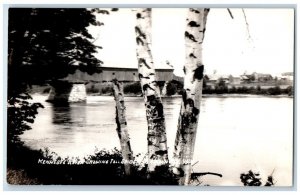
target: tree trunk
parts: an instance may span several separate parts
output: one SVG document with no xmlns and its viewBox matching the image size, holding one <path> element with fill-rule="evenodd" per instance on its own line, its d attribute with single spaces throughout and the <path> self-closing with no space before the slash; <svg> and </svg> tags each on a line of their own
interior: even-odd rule
<svg viewBox="0 0 300 195">
<path fill-rule="evenodd" d="M 163 109 L 163 106 L 160 95 L 160 90 L 156 80 L 155 69 L 153 64 L 153 60 L 151 52 L 151 10 L 152 9 L 148 8 L 137 9 L 136 15 L 137 23 L 135 29 L 136 34 L 138 67 L 139 78 L 141 85 L 145 103 L 146 109 L 146 114 L 148 125 L 148 170 L 150 173 L 155 171 L 156 167 L 167 165 L 168 163 L 167 140 L 165 128 L 165 121 Z"/>
<path fill-rule="evenodd" d="M 126 118 L 126 114 L 125 112 L 126 108 L 124 104 L 124 94 L 123 85 L 122 81 L 120 84 L 117 80 L 114 80 L 113 83 L 114 98 L 116 103 L 116 117 L 117 131 L 120 142 L 121 147 L 121 151 L 124 164 L 125 172 L 127 176 L 131 174 L 131 162 L 133 159 L 130 143 L 130 140 L 128 132 Z"/>
<path fill-rule="evenodd" d="M 165 81 L 163 86 L 162 93 L 163 96 L 167 95 L 167 87 L 169 83 L 169 81 Z"/>
<path fill-rule="evenodd" d="M 191 163 L 193 156 L 195 141 L 200 110 L 200 103 L 202 94 L 203 74 L 204 67 L 202 61 L 202 44 L 204 37 L 206 22 L 209 9 L 195 9 L 189 8 L 186 24 L 185 38 L 186 56 L 186 62 L 184 68 L 185 77 L 184 78 L 184 86 L 180 113 L 178 122 L 178 126 L 175 143 L 174 154 L 174 160 L 175 162 L 173 172 L 180 176 L 179 185 L 188 185 L 190 181 L 191 171 Z"/>
</svg>

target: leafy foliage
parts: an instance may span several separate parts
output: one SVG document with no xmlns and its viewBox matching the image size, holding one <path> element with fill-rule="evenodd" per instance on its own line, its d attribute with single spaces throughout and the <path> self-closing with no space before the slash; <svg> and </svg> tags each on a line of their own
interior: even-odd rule
<svg viewBox="0 0 300 195">
<path fill-rule="evenodd" d="M 279 86 L 275 86 L 274 88 L 269 88 L 267 91 L 268 94 L 273 95 L 280 95 L 281 94 L 281 90 Z"/>
<path fill-rule="evenodd" d="M 261 186 L 262 184 L 261 180 L 260 175 L 259 173 L 255 173 L 251 170 L 249 170 L 248 173 L 242 173 L 240 176 L 241 181 L 244 185 L 245 186 Z M 274 182 L 272 174 L 268 177 L 266 184 L 263 186 L 273 186 L 274 184 Z"/>
<path fill-rule="evenodd" d="M 98 47 L 92 44 L 91 39 L 93 38 L 86 28 L 90 25 L 100 25 L 95 16 L 92 10 L 82 9 L 63 9 L 57 8 L 53 9 L 47 8 L 9 8 L 8 45 L 8 106 L 7 110 L 8 114 L 8 143 L 14 143 L 20 141 L 18 137 L 24 131 L 30 129 L 29 123 L 33 123 L 38 109 L 43 107 L 38 103 L 30 103 L 27 101 L 31 98 L 28 92 L 28 88 L 34 84 L 44 84 L 49 81 L 53 81 L 65 77 L 69 73 L 78 68 L 83 71 L 92 72 L 97 71 L 97 68 L 102 62 L 93 56 Z"/>
<path fill-rule="evenodd" d="M 124 85 L 124 92 L 126 93 L 141 94 L 142 94 L 141 84 L 138 82 L 134 82 L 132 83 L 131 83 Z"/>
<path fill-rule="evenodd" d="M 244 185 L 245 186 L 261 186 L 262 182 L 261 183 L 261 178 L 259 176 L 260 174 L 259 173 L 255 173 L 251 170 L 250 169 L 248 173 L 242 173 L 240 177 L 241 181 Z"/>
<path fill-rule="evenodd" d="M 217 83 L 214 87 L 214 89 L 212 86 L 208 85 L 204 88 L 203 89 L 203 94 L 244 94 L 263 95 L 281 95 L 286 94 L 290 96 L 294 95 L 293 94 L 293 88 L 294 87 L 290 86 L 285 89 L 281 89 L 281 88 L 277 86 L 263 89 L 260 85 L 259 85 L 255 87 L 245 87 L 247 86 L 235 87 L 236 86 L 228 87 L 227 85 L 223 86 L 221 86 L 218 84 Z"/>
<path fill-rule="evenodd" d="M 177 90 L 177 85 L 171 82 L 167 84 L 166 89 L 166 95 L 170 96 L 176 94 Z"/>
<path fill-rule="evenodd" d="M 147 165 L 134 159 L 140 155 L 140 154 L 135 155 L 132 165 L 132 176 L 127 176 L 125 175 L 121 152 L 117 149 L 109 150 L 99 150 L 97 149 L 93 155 L 89 155 L 82 159 L 75 157 L 61 157 L 47 149 L 37 151 L 29 149 L 25 146 L 20 145 L 18 149 L 14 148 L 10 151 L 12 154 L 8 160 L 9 167 L 9 171 L 7 174 L 7 181 L 12 184 L 43 184 L 47 185 L 51 184 L 70 185 L 122 185 L 153 185 L 155 184 L 176 185 L 176 178 L 167 167 L 161 167 L 152 176 L 150 180 L 147 176 Z"/>
<path fill-rule="evenodd" d="M 9 144 L 13 143 L 17 143 L 21 141 L 20 140 L 18 136 L 23 133 L 23 131 L 32 129 L 31 128 L 28 123 L 33 123 L 36 115 L 38 112 L 38 108 L 43 108 L 42 104 L 38 103 L 30 103 L 26 100 L 31 99 L 30 95 L 26 93 L 23 93 L 11 98 L 8 101 L 8 108 L 7 112 L 8 116 L 8 130 L 7 136 Z"/>
<path fill-rule="evenodd" d="M 291 86 L 290 86 L 286 88 L 285 92 L 290 96 L 292 96 L 294 93 L 293 87 Z"/>
<path fill-rule="evenodd" d="M 90 25 L 101 25 L 96 20 L 95 15 L 90 11 L 86 9 L 60 9 L 40 8 L 36 9 L 26 8 L 9 8 L 9 23 L 8 36 L 9 40 L 8 49 L 8 78 L 9 96 L 14 96 L 10 93 L 18 94 L 26 89 L 27 85 L 36 84 L 42 84 L 47 81 L 65 77 L 69 72 L 78 68 L 84 71 L 93 72 L 102 62 L 93 56 L 98 48 L 90 42 L 93 38 L 86 28 Z"/>
</svg>

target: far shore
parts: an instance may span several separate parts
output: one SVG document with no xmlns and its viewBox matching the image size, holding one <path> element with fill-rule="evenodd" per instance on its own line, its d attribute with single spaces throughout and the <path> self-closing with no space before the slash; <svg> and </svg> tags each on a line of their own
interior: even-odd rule
<svg viewBox="0 0 300 195">
<path fill-rule="evenodd" d="M 204 98 L 209 97 L 245 97 L 287 97 L 292 98 L 294 97 L 292 94 L 292 96 L 285 94 L 276 95 L 262 94 L 202 94 L 203 99 Z M 92 93 L 88 93 L 87 96 L 114 96 L 111 94 L 106 94 Z M 162 98 L 181 98 L 182 96 L 178 94 L 169 96 L 165 95 L 161 95 Z M 130 94 L 125 94 L 125 97 L 142 97 L 142 95 Z M 31 93 L 31 95 L 41 95 L 45 96 L 49 94 L 44 93 L 36 92 L 35 93 Z"/>
<path fill-rule="evenodd" d="M 286 97 L 293 98 L 293 96 L 290 96 L 286 94 L 276 95 L 260 94 L 262 95 L 252 94 L 202 94 L 203 99 L 204 98 L 209 97 Z M 93 93 L 89 94 L 86 95 L 90 96 L 113 96 L 110 94 L 104 94 Z M 174 95 L 168 96 L 160 96 L 163 98 L 181 98 L 182 96 L 178 94 Z M 142 97 L 142 95 L 130 94 L 125 94 L 125 97 Z"/>
</svg>

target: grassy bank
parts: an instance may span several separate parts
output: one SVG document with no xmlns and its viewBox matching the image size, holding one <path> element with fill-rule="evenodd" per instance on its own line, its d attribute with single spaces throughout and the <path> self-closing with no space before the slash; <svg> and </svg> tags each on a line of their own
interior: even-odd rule
<svg viewBox="0 0 300 195">
<path fill-rule="evenodd" d="M 82 160 L 75 158 L 62 158 L 53 152 L 47 150 L 32 150 L 22 144 L 16 144 L 16 145 L 8 147 L 7 176 L 7 182 L 12 185 L 51 185 L 55 184 L 60 185 L 178 185 L 178 177 L 172 173 L 169 167 L 162 167 L 153 174 L 149 175 L 147 172 L 147 164 L 142 164 L 134 160 L 132 164 L 132 173 L 130 176 L 126 176 L 124 172 L 124 167 L 122 163 L 122 159 L 121 152 L 115 148 L 116 149 L 110 151 L 104 150 L 95 152 L 95 154 L 87 156 Z M 248 172 L 240 174 L 240 179 L 244 186 L 273 186 L 275 181 L 272 175 L 268 176 L 265 184 L 262 183 L 259 172 L 254 172 L 250 169 Z M 191 185 L 202 185 L 201 177 L 208 175 L 222 176 L 221 174 L 208 172 L 200 173 L 193 172 L 191 175 Z"/>
<path fill-rule="evenodd" d="M 10 146 L 8 150 L 7 175 L 7 181 L 9 184 L 30 185 L 42 184 L 83 185 L 174 185 L 177 183 L 176 178 L 167 168 L 163 170 L 158 171 L 159 174 L 151 176 L 151 179 L 148 178 L 146 173 L 147 165 L 138 163 L 137 161 L 133 161 L 132 166 L 132 173 L 130 177 L 125 175 L 124 170 L 124 166 L 122 162 L 122 157 L 120 151 L 116 149 L 110 151 L 104 150 L 99 151 L 92 155 L 87 156 L 81 161 L 77 158 L 61 158 L 54 153 L 47 150 L 32 150 L 21 144 Z"/>
</svg>

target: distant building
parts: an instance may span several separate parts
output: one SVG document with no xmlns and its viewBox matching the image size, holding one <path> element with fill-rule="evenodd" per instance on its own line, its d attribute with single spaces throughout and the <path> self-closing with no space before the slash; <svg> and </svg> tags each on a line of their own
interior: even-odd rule
<svg viewBox="0 0 300 195">
<path fill-rule="evenodd" d="M 226 84 L 229 84 L 230 82 L 230 80 L 232 76 L 230 75 L 221 75 L 220 77 L 219 75 L 218 83 L 223 82 Z"/>
<path fill-rule="evenodd" d="M 206 85 L 209 86 L 210 86 L 214 87 L 217 83 L 219 78 L 218 75 L 214 74 L 210 75 L 205 75 L 204 77 L 206 81 Z"/>
<path fill-rule="evenodd" d="M 249 75 L 243 74 L 245 75 L 241 75 L 240 78 L 241 82 L 245 83 L 249 83 L 253 80 L 251 75 Z"/>
<path fill-rule="evenodd" d="M 267 74 L 259 73 L 254 72 L 252 75 L 254 76 L 254 80 L 258 82 L 263 82 L 273 80 L 273 78 L 271 74 Z"/>
<path fill-rule="evenodd" d="M 268 74 L 258 73 L 255 72 L 251 74 L 244 74 L 240 76 L 242 82 L 246 83 L 255 82 L 265 82 L 273 80 L 273 78 L 271 74 Z"/>
<path fill-rule="evenodd" d="M 224 82 L 226 84 L 239 84 L 241 83 L 241 79 L 238 77 L 234 77 L 231 75 L 221 75 L 213 74 L 211 75 L 205 75 L 207 79 L 206 78 L 207 85 L 213 85 L 217 84 L 221 82 Z"/>
<path fill-rule="evenodd" d="M 241 78 L 239 77 L 233 77 L 233 75 L 230 79 L 230 84 L 236 85 L 241 84 Z"/>
<path fill-rule="evenodd" d="M 293 72 L 286 72 L 284 73 L 280 74 L 283 76 L 293 76 Z"/>
</svg>

